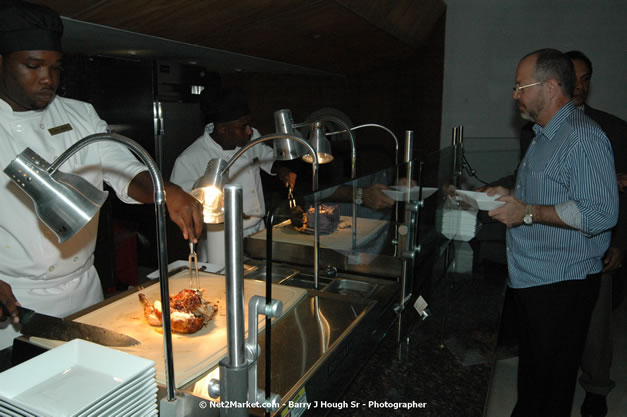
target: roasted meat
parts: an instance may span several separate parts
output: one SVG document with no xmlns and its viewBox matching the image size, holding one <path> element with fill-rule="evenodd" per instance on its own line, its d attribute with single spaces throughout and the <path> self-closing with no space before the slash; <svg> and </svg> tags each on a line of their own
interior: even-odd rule
<svg viewBox="0 0 627 417">
<path fill-rule="evenodd" d="M 217 311 L 217 306 L 210 303 L 203 298 L 203 291 L 199 292 L 189 289 L 184 289 L 174 296 L 170 296 L 170 305 L 171 327 L 173 333 L 182 334 L 189 334 L 197 332 L 199 330 L 212 319 Z M 151 303 L 142 292 L 138 294 L 140 300 L 144 305 L 144 315 L 149 324 L 153 326 L 162 326 L 162 309 L 161 302 L 157 300 Z"/>
<path fill-rule="evenodd" d="M 336 231 L 340 223 L 340 213 L 338 205 L 322 204 L 320 205 L 319 228 L 320 234 L 329 234 Z M 293 226 L 299 231 L 307 233 L 313 233 L 315 212 L 314 207 L 310 207 L 305 213 L 298 205 L 297 207 L 290 209 L 291 213 L 290 219 Z"/>
</svg>

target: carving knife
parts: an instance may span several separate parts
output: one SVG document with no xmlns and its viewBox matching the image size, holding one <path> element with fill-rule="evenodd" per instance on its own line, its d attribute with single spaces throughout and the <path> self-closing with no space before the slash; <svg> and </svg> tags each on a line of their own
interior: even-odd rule
<svg viewBox="0 0 627 417">
<path fill-rule="evenodd" d="M 140 344 L 140 342 L 129 336 L 100 327 L 63 319 L 38 313 L 30 309 L 18 306 L 21 328 L 20 332 L 24 335 L 62 341 L 68 341 L 78 338 L 110 347 L 128 347 Z M 2 305 L 3 310 L 6 312 L 4 305 Z"/>
</svg>

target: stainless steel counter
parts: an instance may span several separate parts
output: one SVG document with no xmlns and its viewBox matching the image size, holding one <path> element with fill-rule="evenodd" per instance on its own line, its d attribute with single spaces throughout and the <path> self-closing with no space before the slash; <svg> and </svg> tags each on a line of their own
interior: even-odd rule
<svg viewBox="0 0 627 417">
<path fill-rule="evenodd" d="M 341 274 L 338 278 L 320 280 L 324 286 L 318 291 L 307 289 L 307 294 L 291 309 L 272 324 L 271 375 L 271 390 L 281 396 L 283 406 L 272 414 L 279 415 L 285 406 L 297 396 L 308 402 L 318 399 L 328 401 L 338 397 L 345 389 L 394 322 L 396 315 L 392 309 L 398 294 L 398 285 L 396 281 Z M 176 413 L 166 415 L 187 416 L 218 416 L 219 410 L 206 393 L 209 371 L 178 389 Z M 313 287 L 313 281 L 308 272 L 288 265 L 276 264 L 273 270 L 273 281 L 302 288 Z M 20 337 L 13 349 L 14 363 L 18 363 L 45 351 L 40 346 L 32 345 L 27 338 Z M 264 389 L 265 357 L 265 330 L 259 334 L 260 353 L 258 380 L 259 388 Z M 104 307 L 136 290 L 132 290 L 76 314 L 77 317 Z M 264 279 L 265 269 L 257 265 L 247 277 L 254 279 Z M 250 409 L 252 415 L 263 415 L 262 409 Z M 160 386 L 160 399 L 165 397 L 165 386 Z"/>
<path fill-rule="evenodd" d="M 321 291 L 308 290 L 306 296 L 292 309 L 272 325 L 272 345 L 271 354 L 272 368 L 271 391 L 280 395 L 282 406 L 272 414 L 277 415 L 297 396 L 308 401 L 337 398 L 359 370 L 361 365 L 385 335 L 395 318 L 392 308 L 397 295 L 398 285 L 392 281 L 348 275 L 343 275 L 332 280 L 327 280 Z M 184 416 L 197 416 L 220 415 L 215 403 L 211 404 L 206 385 L 213 370 L 182 387 Z M 284 285 L 295 284 L 301 288 L 314 282 L 291 266 L 277 265 L 273 273 L 275 280 L 284 281 Z M 258 381 L 260 388 L 264 388 L 265 361 L 264 357 L 265 331 L 259 335 L 260 354 Z M 261 268 L 250 275 L 257 279 L 266 274 Z M 252 415 L 263 415 L 262 409 L 250 409 Z"/>
</svg>

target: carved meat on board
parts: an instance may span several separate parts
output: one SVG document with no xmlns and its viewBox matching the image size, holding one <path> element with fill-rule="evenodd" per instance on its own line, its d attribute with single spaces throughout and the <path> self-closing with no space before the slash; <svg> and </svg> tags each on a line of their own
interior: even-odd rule
<svg viewBox="0 0 627 417">
<path fill-rule="evenodd" d="M 184 289 L 174 296 L 170 296 L 170 305 L 171 327 L 173 333 L 182 334 L 191 334 L 197 332 L 213 318 L 218 309 L 217 305 L 211 304 L 203 298 L 204 290 L 198 291 L 188 289 Z M 162 307 L 159 299 L 151 303 L 142 292 L 137 295 L 144 306 L 144 315 L 148 323 L 153 326 L 162 326 Z"/>
<path fill-rule="evenodd" d="M 338 205 L 325 204 L 321 204 L 319 211 L 319 232 L 322 234 L 329 234 L 336 231 L 340 223 L 340 211 Z M 304 233 L 312 234 L 313 232 L 315 212 L 314 207 L 310 207 L 305 213 L 300 206 L 290 209 L 290 215 L 291 222 L 295 229 Z"/>
</svg>

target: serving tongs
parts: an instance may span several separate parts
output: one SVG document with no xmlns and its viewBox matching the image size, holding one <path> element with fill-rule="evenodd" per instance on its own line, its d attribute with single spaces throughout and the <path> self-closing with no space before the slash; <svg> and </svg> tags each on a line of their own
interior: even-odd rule
<svg viewBox="0 0 627 417">
<path fill-rule="evenodd" d="M 288 186 L 288 200 L 289 208 L 295 208 L 297 205 L 296 201 L 293 195 L 293 190 L 291 186 Z"/>
<path fill-rule="evenodd" d="M 194 289 L 197 293 L 200 289 L 199 278 L 198 263 L 197 254 L 194 247 L 195 246 L 194 242 L 190 240 L 189 243 L 190 253 L 188 257 L 188 266 L 190 273 L 190 287 Z"/>
</svg>

